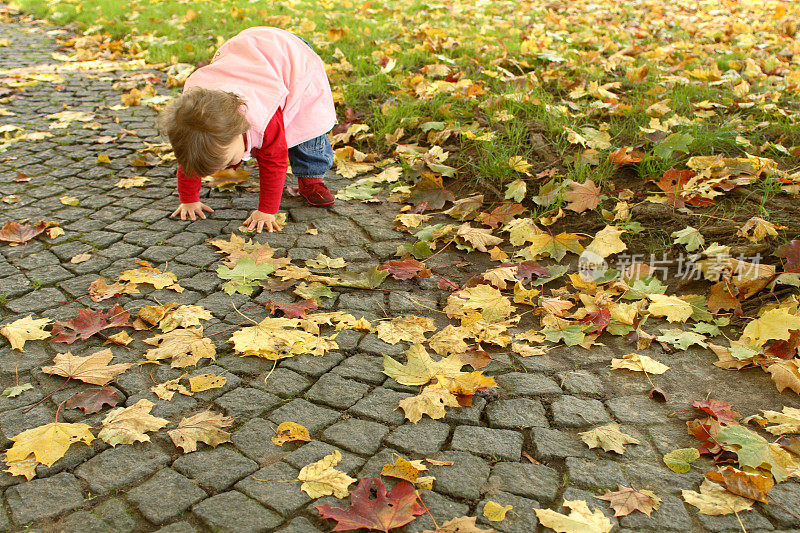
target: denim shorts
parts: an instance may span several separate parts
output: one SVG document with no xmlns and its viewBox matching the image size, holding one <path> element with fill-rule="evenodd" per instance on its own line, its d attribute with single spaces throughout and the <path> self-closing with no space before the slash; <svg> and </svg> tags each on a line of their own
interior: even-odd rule
<svg viewBox="0 0 800 533">
<path fill-rule="evenodd" d="M 333 149 L 328 139 L 327 135 L 323 134 L 288 149 L 288 155 L 291 166 L 292 172 L 296 177 L 304 177 L 323 178 L 333 165 Z"/>
</svg>

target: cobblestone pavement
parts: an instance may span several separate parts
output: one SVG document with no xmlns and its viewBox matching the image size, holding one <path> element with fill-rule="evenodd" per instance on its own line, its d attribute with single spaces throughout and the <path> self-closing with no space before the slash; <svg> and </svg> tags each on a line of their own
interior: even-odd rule
<svg viewBox="0 0 800 533">
<path fill-rule="evenodd" d="M 516 514 L 493 526 L 504 533 L 536 531 L 535 507 L 558 508 L 563 499 L 582 499 L 607 514 L 621 531 L 737 531 L 737 518 L 702 516 L 680 499 L 680 489 L 696 489 L 709 463 L 680 476 L 665 468 L 660 456 L 675 448 L 698 445 L 685 431 L 688 402 L 709 396 L 731 402 L 742 414 L 800 404 L 793 393 L 779 394 L 763 372 L 740 374 L 715 369 L 709 352 L 692 351 L 656 356 L 673 368 L 657 380 L 669 395 L 669 403 L 659 404 L 646 397 L 650 386 L 645 377 L 607 369 L 611 358 L 632 351 L 613 337 L 591 350 L 559 347 L 544 356 L 521 359 L 501 352 L 487 369 L 501 387 L 476 396 L 473 407 L 450 409 L 445 419 L 408 423 L 396 405 L 413 390 L 384 376 L 381 354 L 400 354 L 403 348 L 383 343 L 374 335 L 344 330 L 336 339 L 341 348 L 322 357 L 301 356 L 280 361 L 265 383 L 273 362 L 233 354 L 224 331 L 245 322 L 237 311 L 272 298 L 292 302 L 292 294 L 263 293 L 251 298 L 221 292 L 215 269 L 219 257 L 205 240 L 231 234 L 256 204 L 255 193 L 214 194 L 205 199 L 217 212 L 207 220 L 188 223 L 165 217 L 177 204 L 173 168 L 134 169 L 125 158 L 156 137 L 153 111 L 143 106 L 110 111 L 121 93 L 111 86 L 123 73 L 64 73 L 64 81 L 28 87 L 3 105 L 16 114 L 3 119 L 30 131 L 54 131 L 52 139 L 17 143 L 0 155 L 0 196 L 15 194 L 23 201 L 3 208 L 0 222 L 27 218 L 59 221 L 66 233 L 60 238 L 33 240 L 23 247 L 0 246 L 0 283 L 2 323 L 27 315 L 65 320 L 86 307 L 106 309 L 119 301 L 130 313 L 146 304 L 174 302 L 204 305 L 216 317 L 204 327 L 219 348 L 217 360 L 190 372 L 214 372 L 228 377 L 226 387 L 162 402 L 148 391 L 151 384 L 180 376 L 178 369 L 136 365 L 115 381 L 128 406 L 144 397 L 157 402 L 152 414 L 175 421 L 209 407 L 236 418 L 231 443 L 182 455 L 163 432 L 153 434 L 152 442 L 111 448 L 98 439 L 91 446 L 77 445 L 51 467 L 39 469 L 31 482 L 1 472 L 0 530 L 29 526 L 68 531 L 123 531 L 272 530 L 296 533 L 332 530 L 333 522 L 323 521 L 298 483 L 266 483 L 253 478 L 294 479 L 299 469 L 336 449 L 345 457 L 339 467 L 355 477 L 376 476 L 395 451 L 409 458 L 433 457 L 454 464 L 430 468 L 436 484 L 422 496 L 437 522 L 464 515 L 481 516 L 486 500 L 513 505 Z M 301 261 L 323 252 L 366 267 L 390 258 L 404 237 L 391 228 L 397 205 L 338 202 L 330 211 L 306 207 L 296 198 L 283 199 L 290 220 L 282 233 L 258 237 Z M 40 341 L 28 342 L 25 353 L 14 351 L 0 342 L 0 388 L 30 381 L 35 389 L 13 399 L 0 396 L 0 433 L 4 449 L 19 432 L 54 420 L 57 405 L 83 386 L 62 390 L 33 410 L 25 410 L 63 382 L 40 371 L 62 345 Z M 323 306 L 373 318 L 405 314 L 430 315 L 443 327 L 441 308 L 447 295 L 430 280 L 388 281 L 377 291 L 336 290 L 336 297 L 323 300 Z M 88 285 L 100 275 L 112 281 L 136 259 L 143 259 L 175 273 L 186 290 L 181 294 L 163 290 L 94 304 L 85 297 Z M 54 40 L 39 23 L 3 24 L 0 37 L 12 41 L 3 51 L 3 68 L 53 63 Z M 619 484 L 654 490 L 664 501 L 650 520 L 639 513 L 618 519 L 596 495 Z M 622 456 L 588 449 L 576 434 L 598 423 L 613 421 L 642 442 Z M 748 532 L 800 528 L 800 522 L 777 505 L 757 505 L 755 510 L 739 514 Z M 274 446 L 269 439 L 276 424 L 289 419 L 307 426 L 315 440 L 305 445 Z M 94 112 L 102 128 L 90 131 L 77 122 L 65 130 L 49 130 L 45 115 L 66 109 Z M 466 260 L 474 264 L 447 273 L 461 282 L 480 269 L 483 259 L 448 250 L 435 258 L 441 264 Z M 800 483 L 786 482 L 775 487 L 770 496 L 788 509 L 800 510 Z M 116 362 L 139 362 L 144 348 L 141 331 L 128 349 L 113 347 Z M 127 189 L 113 187 L 118 178 L 136 174 L 152 178 L 151 187 Z M 93 142 L 100 135 L 117 135 L 122 128 L 137 132 L 109 145 Z M 420 532 L 434 524 L 425 514 L 399 531 Z M 72 344 L 73 355 L 93 353 L 100 342 Z M 91 250 L 92 260 L 71 265 L 70 257 Z M 256 321 L 267 315 L 262 305 L 244 312 Z M 64 206 L 58 199 L 66 194 L 80 199 L 78 207 Z M 11 181 L 19 171 L 32 177 L 26 184 Z M 329 181 L 334 190 L 349 181 L 333 175 Z M 83 418 L 74 411 L 61 411 L 66 422 Z M 97 165 L 100 152 L 109 155 L 111 164 Z M 106 411 L 87 417 L 97 427 Z"/>
</svg>

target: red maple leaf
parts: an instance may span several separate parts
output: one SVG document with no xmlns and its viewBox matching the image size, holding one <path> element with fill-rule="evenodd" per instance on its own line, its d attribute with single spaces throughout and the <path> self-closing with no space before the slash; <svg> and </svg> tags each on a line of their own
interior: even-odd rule
<svg viewBox="0 0 800 533">
<path fill-rule="evenodd" d="M 534 276 L 539 277 L 545 277 L 551 275 L 548 269 L 539 265 L 533 261 L 525 261 L 518 264 L 517 270 L 515 276 L 519 280 L 525 282 L 530 282 Z"/>
<path fill-rule="evenodd" d="M 437 287 L 442 290 L 456 291 L 460 288 L 457 284 L 450 280 L 444 277 L 437 275 L 439 279 L 437 283 Z"/>
<path fill-rule="evenodd" d="M 692 402 L 691 406 L 712 416 L 722 424 L 729 425 L 734 424 L 738 424 L 738 419 L 742 416 L 737 412 L 733 411 L 730 403 L 723 401 L 712 399 L 707 399 L 705 400 Z"/>
<path fill-rule="evenodd" d="M 16 243 L 25 243 L 42 233 L 49 225 L 45 222 L 40 222 L 34 225 L 27 223 L 24 225 L 14 221 L 8 221 L 0 230 L 0 241 Z"/>
<path fill-rule="evenodd" d="M 768 354 L 773 355 L 781 359 L 787 360 L 792 359 L 798 354 L 798 347 L 800 347 L 800 331 L 796 330 L 791 330 L 789 340 L 776 340 L 764 351 Z"/>
<path fill-rule="evenodd" d="M 702 442 L 698 450 L 701 455 L 708 455 L 717 457 L 723 452 L 722 448 L 716 440 L 717 435 L 723 427 L 714 419 L 710 417 L 702 420 L 698 419 L 687 421 L 687 428 L 689 433 Z"/>
<path fill-rule="evenodd" d="M 315 506 L 323 518 L 331 518 L 337 521 L 337 525 L 332 531 L 341 531 L 365 528 L 388 533 L 390 529 L 400 527 L 410 522 L 426 511 L 425 507 L 419 503 L 414 487 L 406 481 L 402 481 L 396 485 L 394 489 L 387 494 L 385 486 L 379 478 L 362 478 L 356 489 L 350 493 L 351 503 L 349 508 L 340 508 L 327 504 Z"/>
<path fill-rule="evenodd" d="M 269 308 L 271 313 L 275 314 L 276 310 L 282 311 L 285 318 L 289 319 L 296 318 L 305 318 L 307 311 L 319 308 L 316 300 L 312 298 L 293 303 L 281 303 L 269 300 L 264 305 Z"/>
<path fill-rule="evenodd" d="M 394 279 L 401 280 L 408 280 L 416 277 L 425 278 L 430 277 L 431 273 L 425 264 L 414 259 L 401 260 L 390 261 L 380 266 L 378 270 L 388 270 Z"/>
<path fill-rule="evenodd" d="M 84 309 L 79 311 L 77 317 L 64 322 L 57 322 L 53 325 L 52 332 L 54 342 L 62 342 L 71 344 L 78 339 L 86 339 L 99 332 L 107 328 L 131 326 L 129 322 L 130 315 L 124 311 L 121 306 L 117 304 L 106 313 L 100 311 Z"/>
<path fill-rule="evenodd" d="M 788 271 L 800 269 L 800 240 L 793 240 L 777 248 L 777 256 L 786 259 L 786 270 Z"/>
<path fill-rule="evenodd" d="M 596 311 L 589 312 L 580 322 L 594 326 L 595 327 L 585 332 L 590 334 L 597 333 L 601 333 L 611 322 L 610 309 L 604 308 Z"/>
<path fill-rule="evenodd" d="M 518 214 L 523 212 L 527 209 L 519 203 L 509 203 L 498 206 L 490 213 L 484 212 L 480 213 L 480 221 L 491 228 L 494 229 L 514 218 Z"/>
</svg>

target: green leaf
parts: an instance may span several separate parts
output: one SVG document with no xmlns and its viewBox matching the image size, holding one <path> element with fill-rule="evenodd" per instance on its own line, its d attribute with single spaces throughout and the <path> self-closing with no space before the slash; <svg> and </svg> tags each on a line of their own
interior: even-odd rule
<svg viewBox="0 0 800 533">
<path fill-rule="evenodd" d="M 24 392 L 24 391 L 33 389 L 33 386 L 29 383 L 24 383 L 26 384 L 6 388 L 2 393 L 2 395 L 11 398 L 18 396 Z"/>
<path fill-rule="evenodd" d="M 699 458 L 701 453 L 695 448 L 684 448 L 674 450 L 665 454 L 663 458 L 664 462 L 673 472 L 680 473 L 687 473 L 690 469 L 690 463 Z"/>
<path fill-rule="evenodd" d="M 507 185 L 505 195 L 505 199 L 511 199 L 517 202 L 521 202 L 525 197 L 527 190 L 527 186 L 526 182 L 521 179 L 516 179 Z"/>
<path fill-rule="evenodd" d="M 359 181 L 337 191 L 335 195 L 336 198 L 342 200 L 368 200 L 373 198 L 382 190 L 382 186 L 368 181 Z"/>
<path fill-rule="evenodd" d="M 359 273 L 345 272 L 341 273 L 340 278 L 329 283 L 333 286 L 339 286 L 364 289 L 374 289 L 381 285 L 389 273 L 388 269 L 382 270 L 376 265 L 368 270 Z"/>
<path fill-rule="evenodd" d="M 630 288 L 622 297 L 623 299 L 630 300 L 639 300 L 644 298 L 648 294 L 664 294 L 668 287 L 656 278 L 650 277 L 644 277 L 634 281 Z"/>
<path fill-rule="evenodd" d="M 237 292 L 247 295 L 251 295 L 259 280 L 266 279 L 274 270 L 271 263 L 256 264 L 250 257 L 245 257 L 238 262 L 233 269 L 223 265 L 218 266 L 217 273 L 220 278 L 230 280 L 223 285 L 223 289 L 228 295 Z"/>
<path fill-rule="evenodd" d="M 321 298 L 330 298 L 334 297 L 334 294 L 329 287 L 319 282 L 313 282 L 309 284 L 302 282 L 297 286 L 293 292 L 302 298 L 307 299 L 313 299 L 317 301 Z"/>
<path fill-rule="evenodd" d="M 691 144 L 694 140 L 693 136 L 687 133 L 680 134 L 674 133 L 670 135 L 660 143 L 653 148 L 653 154 L 662 159 L 668 159 L 674 151 L 687 152 Z"/>
<path fill-rule="evenodd" d="M 585 326 L 576 324 L 560 329 L 554 329 L 544 330 L 540 331 L 545 335 L 546 340 L 553 342 L 558 342 L 563 341 L 568 346 L 572 346 L 582 343 L 585 337 L 584 330 Z"/>
<path fill-rule="evenodd" d="M 788 466 L 793 464 L 791 456 L 779 446 L 771 443 L 754 432 L 743 426 L 738 425 L 728 427 L 719 432 L 716 439 L 719 443 L 733 447 L 741 467 L 748 466 L 754 468 L 765 468 L 771 472 L 776 482 L 780 483 L 788 477 L 789 473 Z"/>
<path fill-rule="evenodd" d="M 659 342 L 666 343 L 684 350 L 688 349 L 693 344 L 697 344 L 702 347 L 707 347 L 705 336 L 693 331 L 686 331 L 675 328 L 671 329 L 662 330 L 662 334 L 656 338 Z"/>
<path fill-rule="evenodd" d="M 688 226 L 681 230 L 673 232 L 671 236 L 675 238 L 674 244 L 681 244 L 685 245 L 686 250 L 691 252 L 697 250 L 704 245 L 705 241 L 703 235 L 696 229 L 690 226 Z"/>
<path fill-rule="evenodd" d="M 549 276 L 532 279 L 531 284 L 532 286 L 536 286 L 543 285 L 564 275 L 569 269 L 569 265 L 553 265 L 548 268 L 549 272 Z"/>
<path fill-rule="evenodd" d="M 433 251 L 427 243 L 423 241 L 419 241 L 412 245 L 409 243 L 405 243 L 399 246 L 398 247 L 395 255 L 402 257 L 408 254 L 413 255 L 418 260 L 424 259 L 432 255 Z"/>
</svg>

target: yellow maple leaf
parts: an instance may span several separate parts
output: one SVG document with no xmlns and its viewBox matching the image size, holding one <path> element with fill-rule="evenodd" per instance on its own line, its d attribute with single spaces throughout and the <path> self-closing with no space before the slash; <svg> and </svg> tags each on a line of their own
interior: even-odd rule
<svg viewBox="0 0 800 533">
<path fill-rule="evenodd" d="M 39 340 L 48 338 L 52 335 L 43 329 L 47 325 L 52 321 L 49 318 L 33 319 L 31 314 L 26 317 L 19 319 L 0 328 L 0 334 L 4 335 L 9 341 L 12 348 L 24 352 L 24 345 L 27 340 Z"/>
<path fill-rule="evenodd" d="M 170 401 L 176 392 L 188 396 L 192 396 L 192 392 L 179 382 L 187 374 L 183 374 L 177 378 L 161 383 L 151 387 L 150 391 L 154 393 L 160 399 Z"/>
<path fill-rule="evenodd" d="M 513 506 L 509 504 L 504 506 L 490 500 L 486 502 L 483 510 L 483 514 L 490 522 L 500 522 L 504 520 L 508 511 L 512 510 Z"/>
<path fill-rule="evenodd" d="M 569 533 L 609 533 L 613 527 L 612 522 L 598 509 L 590 510 L 586 502 L 581 500 L 564 500 L 563 505 L 571 510 L 568 516 L 549 509 L 535 509 L 538 520 L 544 526 L 560 532 Z"/>
<path fill-rule="evenodd" d="M 149 178 L 142 176 L 133 176 L 135 177 L 122 178 L 114 185 L 117 187 L 126 189 L 134 187 L 141 187 L 151 181 Z"/>
<path fill-rule="evenodd" d="M 629 444 L 642 444 L 641 442 L 627 434 L 620 432 L 618 424 L 607 424 L 579 434 L 582 440 L 591 448 L 602 447 L 604 451 L 613 451 L 621 455 L 625 453 L 624 445 Z"/>
<path fill-rule="evenodd" d="M 752 344 L 758 347 L 762 346 L 769 340 L 789 340 L 791 330 L 800 330 L 800 315 L 793 314 L 785 307 L 773 309 L 767 311 L 760 317 L 747 324 L 743 331 L 742 337 L 748 337 Z"/>
<path fill-rule="evenodd" d="M 11 438 L 14 443 L 6 452 L 6 465 L 28 459 L 32 454 L 38 463 L 50 466 L 63 456 L 73 443 L 82 442 L 88 445 L 95 439 L 90 430 L 90 426 L 82 423 L 51 423 L 27 430 Z"/>
<path fill-rule="evenodd" d="M 216 349 L 211 340 L 203 337 L 203 327 L 194 327 L 196 328 L 178 329 L 143 340 L 146 343 L 157 347 L 147 350 L 143 357 L 150 361 L 155 361 L 165 359 L 171 359 L 171 368 L 181 368 L 196 364 L 201 359 L 206 358 L 215 359 Z"/>
<path fill-rule="evenodd" d="M 75 379 L 96 385 L 105 385 L 132 366 L 130 363 L 124 363 L 108 365 L 113 357 L 111 349 L 105 349 L 88 356 L 74 356 L 69 352 L 57 354 L 54 358 L 54 366 L 41 367 L 44 373 L 53 374 Z"/>
<path fill-rule="evenodd" d="M 228 379 L 224 376 L 221 376 L 210 373 L 206 373 L 189 378 L 190 389 L 192 393 L 223 387 L 226 383 Z"/>
<path fill-rule="evenodd" d="M 214 447 L 222 443 L 230 442 L 230 434 L 222 429 L 231 425 L 235 419 L 210 411 L 205 411 L 188 418 L 184 417 L 176 428 L 167 432 L 171 439 L 176 446 L 182 449 L 185 454 L 197 450 L 197 442 L 202 442 Z"/>
<path fill-rule="evenodd" d="M 310 434 L 307 428 L 297 423 L 288 421 L 280 423 L 276 430 L 276 436 L 272 437 L 271 440 L 275 445 L 280 446 L 289 441 L 298 441 L 309 442 L 311 441 Z"/>
<path fill-rule="evenodd" d="M 393 318 L 391 320 L 379 322 L 376 328 L 377 337 L 388 344 L 396 344 L 400 342 L 421 343 L 426 342 L 425 332 L 434 331 L 436 328 L 432 319 L 411 315 Z"/>
<path fill-rule="evenodd" d="M 423 346 L 419 344 L 415 344 L 406 352 L 407 362 L 404 366 L 388 355 L 384 355 L 384 373 L 400 384 L 418 386 L 423 385 L 435 377 L 459 374 L 463 364 L 458 355 L 454 354 L 438 361 L 433 360 Z"/>
<path fill-rule="evenodd" d="M 440 355 L 445 355 L 462 353 L 468 350 L 469 346 L 464 339 L 471 337 L 469 329 L 450 324 L 436 333 L 428 339 L 428 346 Z"/>
<path fill-rule="evenodd" d="M 171 272 L 163 272 L 156 268 L 152 267 L 146 263 L 139 268 L 124 271 L 118 278 L 118 282 L 126 281 L 135 284 L 150 284 L 158 290 L 178 284 L 176 275 Z"/>
<path fill-rule="evenodd" d="M 491 234 L 491 230 L 487 229 L 471 227 L 469 223 L 465 223 L 457 230 L 457 236 L 464 240 L 468 245 L 477 250 L 483 252 L 488 252 L 487 246 L 493 246 L 501 243 L 504 240 Z"/>
<path fill-rule="evenodd" d="M 610 255 L 618 253 L 627 249 L 627 245 L 619 237 L 626 231 L 618 229 L 614 226 L 606 226 L 605 228 L 597 232 L 594 239 L 590 244 L 586 246 L 586 250 L 597 254 L 604 259 Z"/>
<path fill-rule="evenodd" d="M 479 310 L 485 320 L 490 322 L 499 321 L 508 316 L 515 310 L 508 298 L 503 295 L 497 288 L 483 284 L 461 290 L 462 296 L 467 298 L 463 305 L 465 308 Z"/>
<path fill-rule="evenodd" d="M 667 371 L 669 367 L 653 359 L 648 356 L 635 353 L 624 355 L 621 359 L 617 358 L 612 359 L 611 369 L 624 369 L 643 372 L 650 374 L 660 375 Z"/>
<path fill-rule="evenodd" d="M 300 470 L 297 480 L 302 481 L 301 490 L 305 492 L 312 498 L 318 498 L 330 495 L 340 499 L 345 498 L 349 495 L 348 486 L 356 481 L 345 473 L 332 468 L 341 461 L 342 455 L 337 449 L 330 454 L 313 463 L 305 466 Z"/>
<path fill-rule="evenodd" d="M 648 312 L 653 316 L 663 316 L 670 322 L 685 322 L 693 313 L 693 306 L 688 302 L 675 296 L 669 296 L 661 294 L 648 294 L 647 297 L 652 301 L 648 307 Z"/>
<path fill-rule="evenodd" d="M 417 423 L 421 420 L 423 415 L 427 414 L 431 419 L 440 419 L 444 417 L 446 413 L 446 407 L 459 407 L 457 399 L 450 391 L 445 388 L 434 386 L 426 386 L 419 395 L 403 399 L 399 403 L 399 407 L 403 409 L 406 418 L 413 423 Z"/>
<path fill-rule="evenodd" d="M 707 479 L 704 479 L 698 492 L 687 490 L 682 490 L 682 496 L 686 502 L 698 508 L 701 514 L 716 516 L 732 514 L 751 509 L 754 501 L 732 493 L 728 491 L 722 486 Z"/>
<path fill-rule="evenodd" d="M 548 233 L 543 233 L 538 235 L 534 235 L 528 240 L 532 243 L 526 250 L 532 260 L 541 255 L 547 255 L 557 261 L 561 261 L 568 251 L 579 255 L 584 249 L 582 245 L 578 242 L 582 237 L 575 234 L 563 233 L 554 236 Z"/>
<path fill-rule="evenodd" d="M 147 399 L 142 399 L 130 407 L 112 409 L 104 419 L 102 423 L 103 427 L 97 437 L 114 447 L 118 444 L 132 444 L 136 442 L 148 442 L 151 438 L 145 432 L 157 431 L 169 424 L 168 420 L 150 415 L 150 411 L 155 404 Z"/>
<path fill-rule="evenodd" d="M 158 323 L 160 329 L 166 333 L 178 328 L 189 328 L 195 326 L 199 326 L 201 320 L 208 320 L 212 318 L 212 314 L 208 310 L 201 306 L 195 305 L 182 305 L 176 309 L 169 311 Z"/>
</svg>

